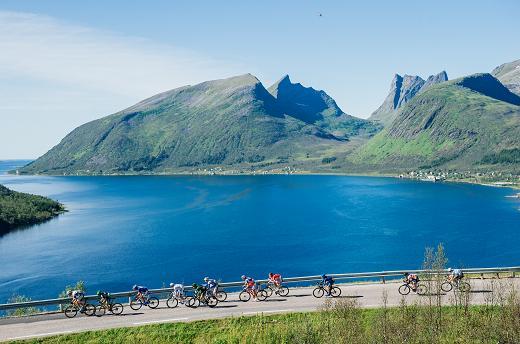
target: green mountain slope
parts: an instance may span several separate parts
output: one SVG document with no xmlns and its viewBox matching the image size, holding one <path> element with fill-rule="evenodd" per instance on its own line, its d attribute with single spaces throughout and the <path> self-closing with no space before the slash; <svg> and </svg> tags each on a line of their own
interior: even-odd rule
<svg viewBox="0 0 520 344">
<path fill-rule="evenodd" d="M 35 224 L 45 221 L 55 216 L 64 211 L 64 207 L 59 203 L 48 198 L 40 196 L 17 192 L 11 190 L 0 184 L 0 236 L 12 229 L 21 226 Z"/>
<path fill-rule="evenodd" d="M 381 126 L 373 122 L 351 116 L 343 112 L 332 98 L 326 92 L 309 87 L 305 87 L 298 83 L 292 83 L 288 75 L 286 75 L 267 89 L 276 99 L 280 107 L 282 112 L 309 124 L 313 124 L 332 133 L 337 137 L 344 138 L 360 135 L 365 135 L 369 136 L 378 132 L 381 128 Z"/>
<path fill-rule="evenodd" d="M 429 168 L 436 167 L 460 169 L 464 168 L 518 170 L 520 146 L 520 98 L 507 90 L 501 83 L 489 74 L 477 74 L 470 76 L 433 86 L 417 95 L 401 109 L 392 124 L 363 146 L 351 159 L 364 169 L 383 171 L 393 171 L 420 167 Z"/>
<path fill-rule="evenodd" d="M 494 69 L 491 74 L 499 80 L 512 92 L 520 96 L 520 59 L 512 62 L 506 63 L 499 66 Z"/>
<path fill-rule="evenodd" d="M 324 129 L 285 114 L 284 109 L 254 76 L 248 74 L 232 78 L 205 82 L 194 86 L 183 87 L 154 96 L 118 113 L 82 125 L 66 136 L 60 143 L 34 162 L 21 169 L 22 173 L 73 174 L 108 173 L 166 173 L 218 165 L 246 167 L 257 164 L 285 163 L 312 156 L 320 162 L 321 152 L 349 150 L 353 144 L 339 139 Z"/>
</svg>

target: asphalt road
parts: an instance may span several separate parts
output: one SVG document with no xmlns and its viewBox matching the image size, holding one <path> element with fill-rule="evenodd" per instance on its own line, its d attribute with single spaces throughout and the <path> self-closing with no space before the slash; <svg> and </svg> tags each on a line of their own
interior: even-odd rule
<svg viewBox="0 0 520 344">
<path fill-rule="evenodd" d="M 292 288 L 287 297 L 273 296 L 263 302 L 242 302 L 238 300 L 238 294 L 229 294 L 227 302 L 219 303 L 214 309 L 203 306 L 196 309 L 188 308 L 181 304 L 176 308 L 167 308 L 165 301 L 161 300 L 159 307 L 153 310 L 145 307 L 138 311 L 134 311 L 126 305 L 123 314 L 119 316 L 107 315 L 102 317 L 79 315 L 71 319 L 65 317 L 63 313 L 14 318 L 6 318 L 0 319 L 0 341 L 32 338 L 85 331 L 111 328 L 135 326 L 172 322 L 186 322 L 207 319 L 256 315 L 262 313 L 267 315 L 281 313 L 315 311 L 324 306 L 325 298 L 317 299 L 312 296 L 312 288 Z M 353 299 L 362 307 L 378 307 L 382 305 L 383 296 L 386 292 L 388 306 L 398 306 L 403 297 L 397 291 L 399 284 L 395 283 L 385 284 L 348 284 L 340 285 L 342 292 L 340 299 Z M 492 290 L 507 285 L 514 284 L 516 288 L 520 287 L 520 278 L 513 279 L 489 280 L 471 280 L 470 303 L 475 304 L 483 304 L 490 296 Z M 419 296 L 412 293 L 404 297 L 408 303 L 421 302 L 427 302 L 428 296 Z M 454 292 L 449 292 L 442 296 L 444 302 L 448 304 L 454 300 Z"/>
</svg>

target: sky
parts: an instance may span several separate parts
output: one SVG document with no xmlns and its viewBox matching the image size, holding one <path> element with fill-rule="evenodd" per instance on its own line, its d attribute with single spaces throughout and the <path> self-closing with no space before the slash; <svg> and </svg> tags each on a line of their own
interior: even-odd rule
<svg viewBox="0 0 520 344">
<path fill-rule="evenodd" d="M 292 81 L 323 90 L 333 97 L 344 112 L 363 118 L 367 117 L 383 102 L 395 73 L 426 76 L 446 70 L 450 79 L 478 72 L 489 72 L 498 65 L 520 58 L 520 19 L 520 1 L 398 1 L 238 1 L 136 1 L 0 0 L 0 159 L 36 158 L 58 143 L 68 133 L 81 124 L 114 113 L 154 94 L 184 85 L 251 72 L 267 86 L 289 73 Z"/>
</svg>

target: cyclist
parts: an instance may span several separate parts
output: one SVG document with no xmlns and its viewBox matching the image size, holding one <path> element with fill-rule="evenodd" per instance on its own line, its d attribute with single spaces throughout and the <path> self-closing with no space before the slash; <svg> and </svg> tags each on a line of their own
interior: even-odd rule
<svg viewBox="0 0 520 344">
<path fill-rule="evenodd" d="M 452 283 L 454 283 L 460 281 L 464 276 L 464 275 L 461 269 L 458 269 L 448 268 L 448 270 L 450 273 L 450 275 L 448 277 L 448 281 Z"/>
<path fill-rule="evenodd" d="M 180 303 L 184 303 L 185 297 L 184 289 L 184 285 L 182 284 L 178 284 L 170 283 L 170 287 L 173 288 L 173 292 L 174 296 L 178 299 Z"/>
<path fill-rule="evenodd" d="M 216 280 L 214 279 L 210 279 L 209 277 L 205 277 L 204 280 L 205 284 L 204 285 L 211 294 L 211 295 L 216 296 L 217 294 L 218 284 Z"/>
<path fill-rule="evenodd" d="M 333 278 L 324 274 L 320 277 L 322 277 L 322 281 L 324 288 L 324 289 L 327 293 L 326 297 L 331 297 L 331 292 L 334 282 L 335 282 Z"/>
<path fill-rule="evenodd" d="M 135 291 L 137 291 L 136 298 L 136 299 L 140 299 L 146 306 L 147 304 L 147 298 L 149 290 L 147 287 L 142 286 L 134 285 L 132 289 Z"/>
<path fill-rule="evenodd" d="M 104 303 L 109 304 L 110 298 L 111 298 L 109 293 L 107 292 L 101 291 L 97 291 L 97 293 L 96 293 L 99 298 L 100 303 Z"/>
<path fill-rule="evenodd" d="M 244 282 L 244 290 L 245 290 L 250 293 L 253 297 L 253 299 L 257 300 L 257 291 L 256 284 L 253 278 L 242 275 L 241 278 Z"/>
<path fill-rule="evenodd" d="M 197 297 L 204 296 L 206 293 L 208 289 L 205 286 L 194 283 L 193 285 L 192 283 L 192 287 L 194 291 L 195 296 Z"/>
<path fill-rule="evenodd" d="M 275 274 L 271 272 L 270 271 L 268 278 L 269 282 L 273 283 L 276 287 L 280 287 L 282 282 L 282 278 L 280 274 L 277 273 Z"/>
<path fill-rule="evenodd" d="M 85 304 L 84 293 L 82 290 L 67 290 L 67 295 L 72 298 L 72 303 L 80 307 L 80 312 L 84 312 L 85 308 Z"/>
<path fill-rule="evenodd" d="M 418 275 L 413 273 L 411 274 L 407 272 L 404 274 L 405 278 L 405 282 L 410 285 L 412 290 L 415 292 L 417 288 L 419 280 Z"/>
</svg>

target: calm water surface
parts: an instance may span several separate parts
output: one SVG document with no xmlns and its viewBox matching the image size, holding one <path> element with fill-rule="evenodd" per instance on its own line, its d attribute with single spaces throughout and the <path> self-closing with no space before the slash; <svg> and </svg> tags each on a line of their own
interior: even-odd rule
<svg viewBox="0 0 520 344">
<path fill-rule="evenodd" d="M 445 243 L 451 266 L 475 267 L 520 265 L 520 201 L 505 197 L 514 191 L 473 185 L 419 182 L 382 178 L 331 176 L 282 176 L 140 177 L 57 177 L 0 175 L 0 183 L 15 190 L 49 196 L 65 204 L 69 212 L 43 224 L 0 236 L 0 304 L 14 293 L 26 294 L 34 299 L 54 297 L 68 284 L 84 279 L 90 292 L 102 289 L 113 291 L 127 290 L 135 283 L 157 288 L 172 281 L 192 283 L 207 275 L 227 281 L 238 280 L 241 273 L 262 279 L 270 271 L 281 271 L 285 276 L 341 272 L 373 271 L 420 267 L 425 246 Z M 12 169 L 21 162 L 0 162 L 0 170 Z"/>
</svg>

